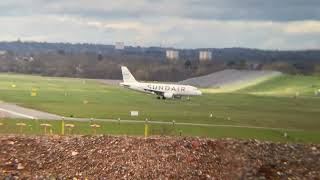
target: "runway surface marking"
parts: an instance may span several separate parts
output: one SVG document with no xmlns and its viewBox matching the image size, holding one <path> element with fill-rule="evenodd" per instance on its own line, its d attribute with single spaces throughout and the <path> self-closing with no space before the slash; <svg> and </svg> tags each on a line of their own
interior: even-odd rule
<svg viewBox="0 0 320 180">
<path fill-rule="evenodd" d="M 0 107 L 0 111 L 6 112 L 10 114 L 22 117 L 30 119 L 37 119 L 35 117 L 24 114 L 9 110 L 1 108 Z"/>
</svg>

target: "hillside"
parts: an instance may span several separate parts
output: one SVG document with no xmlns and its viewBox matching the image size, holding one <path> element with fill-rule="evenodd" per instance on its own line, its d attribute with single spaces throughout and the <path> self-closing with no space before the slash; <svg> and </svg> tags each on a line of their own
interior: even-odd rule
<svg viewBox="0 0 320 180">
<path fill-rule="evenodd" d="M 125 65 L 130 69 L 137 79 L 147 81 L 162 81 L 175 82 L 187 79 L 193 77 L 201 76 L 227 69 L 250 70 L 270 70 L 277 71 L 289 74 L 300 74 L 311 75 L 320 74 L 320 50 L 298 51 L 274 51 L 240 48 L 229 48 L 217 49 L 213 48 L 203 49 L 176 49 L 179 53 L 179 59 L 174 61 L 166 59 L 166 51 L 175 48 L 159 47 L 136 47 L 128 46 L 123 50 L 116 50 L 113 45 L 91 44 L 51 43 L 27 42 L 16 41 L 16 42 L 0 42 L 0 72 L 7 72 L 27 74 L 36 74 L 48 76 L 63 77 L 75 77 L 99 79 L 121 79 L 121 75 L 120 66 Z M 213 55 L 211 61 L 199 61 L 199 51 L 203 50 L 210 51 Z"/>
<path fill-rule="evenodd" d="M 223 140 L 191 138 L 161 137 L 142 138 L 138 137 L 86 136 L 79 137 L 37 136 L 0 136 L 0 179 L 26 179 L 30 178 L 41 179 L 98 179 L 102 177 L 109 179 L 315 179 L 320 177 L 320 145 L 315 145 L 262 143 L 256 140 L 240 141 L 228 139 Z"/>
<path fill-rule="evenodd" d="M 197 87 L 204 88 L 209 88 L 225 90 L 227 89 L 232 90 L 243 88 L 250 85 L 265 81 L 265 80 L 278 76 L 282 75 L 281 74 L 280 72 L 272 71 L 262 71 L 244 70 L 240 70 L 228 69 L 230 70 L 225 70 L 214 73 L 204 76 L 197 77 L 185 80 L 180 82 L 182 84 L 192 85 Z"/>
<path fill-rule="evenodd" d="M 125 50 L 121 51 L 114 50 L 114 45 L 96 44 L 90 44 L 82 43 L 80 44 L 64 43 L 30 42 L 17 41 L 9 42 L 1 42 L 0 44 L 0 50 L 12 52 L 21 55 L 26 55 L 44 53 L 52 52 L 75 53 L 85 53 L 108 54 L 117 53 L 118 55 L 125 54 L 133 54 L 141 56 L 148 56 L 165 58 L 165 51 L 168 49 L 175 49 L 170 47 L 140 47 L 126 46 Z M 280 61 L 296 63 L 301 63 L 305 62 L 312 63 L 319 62 L 320 50 L 312 50 L 290 51 L 266 50 L 243 48 L 206 48 L 206 50 L 212 51 L 213 55 L 215 61 L 226 62 L 246 60 L 252 62 L 265 63 L 267 62 Z M 198 60 L 199 51 L 204 49 L 177 49 L 179 52 L 179 56 L 181 60 Z"/>
<path fill-rule="evenodd" d="M 268 80 L 259 84 L 248 87 L 241 90 L 239 92 L 252 94 L 267 95 L 280 95 L 291 96 L 293 95 L 314 96 L 318 93 L 320 96 L 320 77 L 318 76 L 304 76 L 285 75 L 277 77 Z"/>
</svg>

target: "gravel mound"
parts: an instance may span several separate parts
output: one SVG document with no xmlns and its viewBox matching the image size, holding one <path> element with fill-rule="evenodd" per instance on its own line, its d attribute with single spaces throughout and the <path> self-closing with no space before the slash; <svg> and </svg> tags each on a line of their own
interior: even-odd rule
<svg viewBox="0 0 320 180">
<path fill-rule="evenodd" d="M 160 137 L 154 137 L 146 139 L 138 137 L 90 136 L 60 137 L 34 136 L 1 136 L 0 141 L 0 179 L 32 178 L 37 179 L 96 179 L 100 178 L 111 179 L 290 179 L 316 179 L 320 177 L 320 145 L 285 144 L 265 143 L 254 140 L 243 141 L 228 139 L 217 140 L 211 139 Z"/>
<path fill-rule="evenodd" d="M 204 76 L 197 77 L 185 80 L 180 82 L 180 84 L 190 85 L 202 88 L 220 88 L 220 87 L 232 85 L 242 83 L 248 83 L 252 81 L 254 81 L 261 78 L 269 78 L 281 75 L 281 72 L 273 71 L 265 71 L 243 70 L 235 70 L 229 69 L 231 70 L 225 70 L 214 73 Z"/>
</svg>

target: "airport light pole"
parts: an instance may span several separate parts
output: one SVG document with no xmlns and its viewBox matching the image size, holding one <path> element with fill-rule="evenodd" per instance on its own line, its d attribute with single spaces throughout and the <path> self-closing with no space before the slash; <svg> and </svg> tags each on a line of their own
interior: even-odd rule
<svg viewBox="0 0 320 180">
<path fill-rule="evenodd" d="M 47 132 L 47 128 L 51 128 L 53 126 L 50 124 L 40 124 L 40 126 L 44 127 L 44 133 L 46 136 Z"/>
<path fill-rule="evenodd" d="M 148 119 L 146 119 L 145 122 L 144 135 L 146 139 L 148 135 Z"/>
<path fill-rule="evenodd" d="M 65 133 L 65 128 L 64 117 L 62 117 L 61 122 L 61 135 L 63 136 Z"/>
<path fill-rule="evenodd" d="M 27 127 L 27 124 L 20 122 L 22 123 L 16 123 L 16 125 L 20 127 L 19 130 L 20 134 L 22 134 L 23 129 L 26 125 Z"/>
<path fill-rule="evenodd" d="M 97 128 L 100 128 L 101 126 L 97 124 L 93 124 L 89 126 L 93 129 L 92 130 L 94 137 L 96 134 Z"/>
</svg>

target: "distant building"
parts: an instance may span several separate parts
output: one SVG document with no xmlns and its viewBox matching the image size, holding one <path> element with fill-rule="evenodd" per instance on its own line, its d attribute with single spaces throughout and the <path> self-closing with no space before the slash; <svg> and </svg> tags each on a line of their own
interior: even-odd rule
<svg viewBox="0 0 320 180">
<path fill-rule="evenodd" d="M 124 42 L 116 42 L 115 45 L 115 49 L 118 50 L 124 50 L 125 48 Z"/>
<path fill-rule="evenodd" d="M 14 58 L 16 59 L 14 60 L 19 61 L 23 61 L 30 62 L 34 61 L 34 58 L 30 56 L 31 57 L 27 56 L 19 56 Z"/>
<path fill-rule="evenodd" d="M 212 60 L 212 52 L 210 51 L 200 51 L 199 54 L 199 60 L 202 61 L 207 61 Z"/>
<path fill-rule="evenodd" d="M 179 51 L 173 50 L 167 50 L 166 53 L 166 58 L 170 60 L 178 60 L 179 58 Z"/>
<path fill-rule="evenodd" d="M 5 55 L 8 53 L 5 51 L 0 50 L 0 56 Z"/>
</svg>

